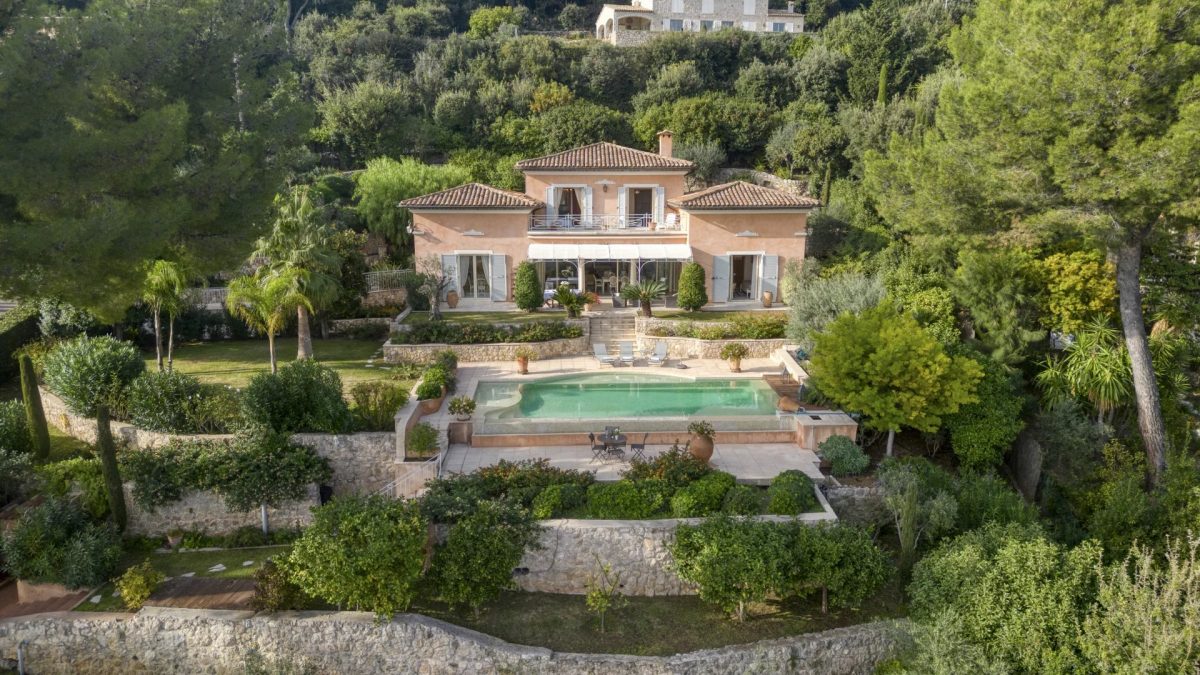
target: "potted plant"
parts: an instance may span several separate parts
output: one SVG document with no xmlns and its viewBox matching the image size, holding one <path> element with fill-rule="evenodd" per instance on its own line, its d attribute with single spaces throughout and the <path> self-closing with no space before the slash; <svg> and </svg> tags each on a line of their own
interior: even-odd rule
<svg viewBox="0 0 1200 675">
<path fill-rule="evenodd" d="M 586 290 L 582 295 L 584 306 L 584 311 L 591 312 L 594 305 L 598 304 L 599 298 L 597 294 Z"/>
<path fill-rule="evenodd" d="M 720 351 L 720 357 L 728 362 L 730 367 L 731 372 L 737 373 L 741 371 L 741 361 L 749 354 L 749 349 L 745 344 L 737 342 L 731 342 L 724 345 Z"/>
<path fill-rule="evenodd" d="M 406 459 L 424 459 L 436 455 L 439 449 L 437 430 L 428 423 L 422 422 L 415 425 L 408 433 L 406 438 L 405 455 Z"/>
<path fill-rule="evenodd" d="M 184 535 L 184 530 L 177 528 L 175 528 L 168 531 L 166 537 L 169 548 L 176 549 L 180 546 Z"/>
<path fill-rule="evenodd" d="M 515 352 L 515 358 L 519 374 L 528 374 L 528 365 L 530 360 L 536 360 L 539 354 L 533 349 L 526 346 L 521 346 Z"/>
<path fill-rule="evenodd" d="M 639 303 L 643 316 L 648 318 L 652 316 L 652 302 L 662 298 L 665 293 L 665 285 L 659 281 L 651 279 L 637 283 L 627 284 L 621 291 L 621 296 L 629 301 Z"/>
<path fill-rule="evenodd" d="M 771 308 L 773 303 L 773 293 L 770 291 L 763 291 L 762 296 L 762 304 L 764 308 Z"/>
<path fill-rule="evenodd" d="M 689 424 L 687 430 L 691 436 L 688 448 L 691 455 L 706 463 L 710 460 L 714 451 L 714 443 L 715 431 L 712 425 L 706 421 L 697 421 Z"/>
<path fill-rule="evenodd" d="M 567 311 L 568 318 L 578 318 L 585 305 L 585 300 L 584 295 L 575 291 L 568 285 L 562 284 L 556 289 L 553 299 Z"/>
<path fill-rule="evenodd" d="M 465 396 L 459 396 L 452 399 L 449 404 L 449 411 L 456 416 L 457 421 L 469 421 L 476 408 L 476 403 L 472 398 Z"/>
<path fill-rule="evenodd" d="M 460 299 L 459 294 L 454 290 L 449 290 L 446 295 L 446 301 L 447 305 L 450 309 L 454 309 L 458 306 Z"/>
<path fill-rule="evenodd" d="M 433 366 L 427 370 L 416 391 L 420 409 L 423 414 L 431 414 L 439 410 L 446 394 L 449 376 L 443 366 Z"/>
</svg>

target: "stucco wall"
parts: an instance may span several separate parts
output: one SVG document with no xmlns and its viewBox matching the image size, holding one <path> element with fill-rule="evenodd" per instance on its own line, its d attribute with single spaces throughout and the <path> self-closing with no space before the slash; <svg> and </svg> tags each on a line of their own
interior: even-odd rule
<svg viewBox="0 0 1200 675">
<path fill-rule="evenodd" d="M 197 531 L 212 535 L 225 534 L 244 526 L 261 527 L 260 511 L 256 509 L 242 513 L 229 511 L 220 496 L 213 492 L 191 492 L 178 501 L 163 505 L 151 511 L 143 510 L 132 498 L 132 484 L 125 484 L 125 494 L 128 516 L 127 533 L 132 535 L 161 536 L 174 529 Z M 313 485 L 305 499 L 287 503 L 278 508 L 268 508 L 268 521 L 271 529 L 295 529 L 308 525 L 312 521 L 311 509 L 320 503 L 317 488 Z"/>
<path fill-rule="evenodd" d="M 414 226 L 422 233 L 414 236 L 415 258 L 419 260 L 426 256 L 450 255 L 457 251 L 489 252 L 489 254 L 506 256 L 506 264 L 508 300 L 512 298 L 513 284 L 513 272 L 517 263 L 526 259 L 528 251 L 527 231 L 530 211 L 453 212 L 425 211 L 414 213 Z M 470 236 L 466 232 L 484 232 L 487 236 Z"/>
<path fill-rule="evenodd" d="M 760 253 L 779 256 L 779 273 L 781 278 L 788 260 L 804 260 L 807 234 L 807 212 L 778 213 L 732 212 L 721 213 L 708 212 L 693 212 L 687 215 L 689 238 L 693 251 L 693 259 L 706 270 L 706 289 L 711 303 L 715 296 L 713 286 L 713 258 L 734 253 Z M 787 300 L 780 296 L 780 285 L 777 280 L 776 300 Z M 738 237 L 741 232 L 754 232 L 756 236 Z"/>
<path fill-rule="evenodd" d="M 618 215 L 619 188 L 626 186 L 660 186 L 664 188 L 666 200 L 673 199 L 683 195 L 685 188 L 685 171 L 673 173 L 592 172 L 575 174 L 565 173 L 546 173 L 538 172 L 526 173 L 525 186 L 525 193 L 536 200 L 546 201 L 546 188 L 552 185 L 584 185 L 592 188 L 593 196 L 593 215 Z M 603 180 L 610 181 L 607 192 L 597 183 Z"/>
<path fill-rule="evenodd" d="M 442 674 L 453 673 L 589 674 L 694 675 L 713 673 L 775 673 L 841 675 L 871 674 L 878 663 L 892 656 L 896 648 L 898 625 L 878 622 L 798 636 L 665 657 L 573 654 L 511 644 L 489 636 L 420 615 L 405 614 L 380 624 L 369 613 L 289 612 L 270 615 L 239 611 L 145 608 L 135 615 L 54 613 L 0 621 L 0 657 L 15 660 L 18 644 L 25 641 L 28 672 L 40 674 L 129 675 L 140 673 L 245 673 L 252 658 L 271 672 Z"/>
</svg>

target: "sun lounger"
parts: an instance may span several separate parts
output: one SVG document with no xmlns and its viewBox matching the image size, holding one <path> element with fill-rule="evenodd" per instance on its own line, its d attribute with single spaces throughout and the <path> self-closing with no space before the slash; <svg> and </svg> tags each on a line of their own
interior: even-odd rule
<svg viewBox="0 0 1200 675">
<path fill-rule="evenodd" d="M 602 364 L 613 365 L 615 366 L 617 362 L 617 358 L 608 354 L 606 345 L 599 343 L 595 343 L 593 346 L 593 352 L 596 359 Z"/>
<path fill-rule="evenodd" d="M 661 366 L 665 365 L 668 351 L 666 342 L 661 340 L 656 343 L 654 351 L 649 357 L 649 365 Z"/>
<path fill-rule="evenodd" d="M 622 341 L 619 343 L 620 355 L 620 361 L 623 363 L 631 366 L 634 365 L 635 357 L 633 349 L 633 343 L 628 341 Z"/>
</svg>

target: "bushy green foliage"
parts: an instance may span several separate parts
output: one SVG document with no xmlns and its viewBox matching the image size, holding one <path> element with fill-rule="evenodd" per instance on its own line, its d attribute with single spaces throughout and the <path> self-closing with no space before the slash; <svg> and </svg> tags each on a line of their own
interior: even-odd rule
<svg viewBox="0 0 1200 675">
<path fill-rule="evenodd" d="M 543 489 L 534 499 L 531 505 L 532 514 L 538 519 L 548 519 L 560 516 L 566 512 L 583 504 L 587 493 L 584 488 L 576 484 L 553 484 Z"/>
<path fill-rule="evenodd" d="M 994 475 L 978 474 L 968 472 L 959 476 L 954 482 L 952 490 L 957 505 L 954 531 L 961 532 L 976 529 L 990 523 L 1031 525 L 1038 521 L 1037 509 L 1025 501 L 1020 494 L 1003 479 Z"/>
<path fill-rule="evenodd" d="M 275 612 L 307 609 L 311 600 L 291 579 L 285 568 L 273 557 L 268 559 L 254 572 L 255 592 L 250 602 L 251 607 L 257 611 Z"/>
<path fill-rule="evenodd" d="M 887 555 L 875 545 L 869 532 L 861 528 L 840 524 L 823 524 L 813 525 L 798 523 L 792 527 L 789 534 L 790 563 L 787 567 L 784 585 L 801 596 L 818 589 L 822 595 L 822 612 L 826 611 L 829 605 L 836 607 L 854 606 L 874 594 L 887 579 L 891 565 Z"/>
<path fill-rule="evenodd" d="M 27 455 L 0 450 L 0 505 L 6 505 L 24 496 L 32 487 L 32 480 L 33 474 L 31 458 Z"/>
<path fill-rule="evenodd" d="M 811 479 L 800 470 L 787 470 L 779 474 L 773 479 L 768 491 L 768 512 L 772 514 L 787 515 L 795 515 L 816 509 L 819 503 L 814 491 L 814 485 Z"/>
<path fill-rule="evenodd" d="M 707 474 L 675 492 L 670 502 L 672 514 L 678 518 L 689 518 L 709 516 L 721 511 L 727 493 L 734 487 L 736 480 L 733 475 L 725 472 L 716 471 Z"/>
<path fill-rule="evenodd" d="M 366 431 L 391 431 L 395 429 L 395 415 L 407 403 L 409 396 L 407 388 L 397 383 L 382 381 L 358 383 L 351 388 L 350 393 L 352 404 L 351 411 L 355 418 L 357 428 Z"/>
<path fill-rule="evenodd" d="M 242 394 L 243 405 L 247 421 L 266 426 L 278 432 L 314 432 L 341 433 L 350 428 L 352 417 L 342 394 L 342 382 L 336 371 L 313 360 L 306 359 L 291 362 L 281 366 L 277 374 L 261 373 L 254 376 Z"/>
<path fill-rule="evenodd" d="M 625 479 L 640 482 L 650 479 L 658 479 L 664 481 L 673 489 L 681 488 L 703 477 L 712 471 L 706 462 L 701 461 L 675 443 L 671 448 L 647 460 L 632 460 L 628 469 L 622 474 Z"/>
<path fill-rule="evenodd" d="M 539 283 L 536 266 L 526 259 L 516 266 L 514 274 L 514 285 L 513 289 L 514 301 L 519 309 L 532 312 L 540 308 L 544 303 L 543 291 Z"/>
<path fill-rule="evenodd" d="M 79 502 L 93 519 L 100 520 L 108 516 L 109 508 L 105 486 L 99 459 L 78 457 L 38 466 L 36 470 L 46 492 L 57 497 L 67 498 L 72 492 L 78 490 Z"/>
<path fill-rule="evenodd" d="M 818 447 L 821 457 L 830 462 L 831 473 L 835 476 L 844 476 L 862 473 L 869 465 L 870 459 L 857 444 L 846 436 L 834 435 L 820 443 Z"/>
<path fill-rule="evenodd" d="M 97 405 L 105 405 L 113 411 L 125 411 L 126 389 L 145 369 L 143 358 L 135 346 L 106 336 L 94 337 L 81 336 L 61 343 L 46 355 L 43 365 L 44 380 L 49 388 L 63 399 L 72 412 L 79 415 L 95 417 Z"/>
<path fill-rule="evenodd" d="M 435 552 L 432 566 L 435 586 L 438 596 L 453 606 L 469 606 L 477 613 L 483 604 L 496 598 L 501 591 L 513 586 L 512 574 L 528 547 L 536 543 L 540 529 L 527 511 L 507 502 L 488 501 L 483 503 L 470 515 L 451 526 L 446 543 Z"/>
<path fill-rule="evenodd" d="M 30 453 L 33 448 L 32 438 L 29 432 L 24 407 L 20 401 L 13 400 L 0 402 L 0 451 L 5 452 L 26 454 Z"/>
<path fill-rule="evenodd" d="M 581 494 L 594 480 L 593 473 L 556 468 L 545 459 L 514 462 L 503 460 L 494 465 L 484 467 L 473 473 L 451 476 L 430 481 L 421 500 L 422 509 L 428 519 L 436 523 L 453 523 L 471 513 L 479 502 L 491 500 L 501 500 L 531 508 L 535 499 L 551 486 L 564 486 L 564 498 L 577 489 Z"/>
<path fill-rule="evenodd" d="M 677 303 L 679 307 L 688 311 L 697 311 L 709 302 L 706 290 L 706 274 L 704 269 L 699 263 L 689 262 L 683 266 L 680 276 L 677 294 Z"/>
<path fill-rule="evenodd" d="M 196 433 L 191 423 L 192 411 L 197 405 L 202 393 L 201 383 L 193 376 L 172 371 L 159 372 L 145 372 L 131 383 L 128 395 L 129 421 L 141 429 L 167 433 Z"/>
<path fill-rule="evenodd" d="M 721 511 L 727 514 L 745 516 L 761 514 L 764 510 L 765 500 L 765 490 L 751 486 L 738 484 L 731 487 L 725 496 Z"/>
<path fill-rule="evenodd" d="M 626 520 L 649 518 L 657 509 L 654 498 L 638 484 L 628 479 L 624 479 L 613 483 L 595 483 L 587 489 L 587 504 L 588 514 L 590 518 Z"/>
<path fill-rule="evenodd" d="M 761 602 L 784 585 L 787 556 L 787 539 L 782 529 L 771 523 L 732 520 L 720 515 L 695 526 L 681 525 L 676 532 L 676 539 L 670 548 L 677 572 L 681 578 L 698 586 L 701 599 L 719 606 L 739 620 L 745 619 L 747 603 Z"/>
<path fill-rule="evenodd" d="M 12 530 L 3 537 L 2 552 L 6 571 L 19 579 L 35 583 L 57 583 L 72 589 L 92 588 L 106 581 L 114 570 L 120 558 L 121 550 L 119 535 L 110 525 L 94 525 L 80 508 L 68 500 L 53 498 L 25 511 Z"/>
<path fill-rule="evenodd" d="M 412 322 L 410 330 L 392 333 L 392 342 L 399 344 L 480 344 L 504 342 L 542 342 L 551 340 L 581 337 L 583 333 L 580 326 L 560 321 L 538 321 L 515 325 L 507 325 L 476 323 L 463 324 L 452 321 Z"/>
<path fill-rule="evenodd" d="M 779 312 L 745 312 L 735 314 L 726 321 L 720 322 L 694 322 L 686 320 L 659 325 L 649 329 L 648 334 L 658 336 L 689 337 L 708 340 L 744 339 L 748 340 L 767 339 L 780 339 L 784 337 L 787 323 L 786 315 Z"/>
<path fill-rule="evenodd" d="M 132 611 L 137 611 L 166 578 L 164 574 L 153 567 L 149 561 L 145 561 L 139 564 L 129 567 L 116 581 L 116 587 L 126 608 Z"/>
<path fill-rule="evenodd" d="M 976 359 L 982 367 L 983 375 L 975 389 L 977 401 L 963 405 L 958 411 L 945 417 L 945 426 L 949 432 L 952 449 L 964 467 L 983 470 L 997 466 L 1024 426 L 1021 414 L 1025 402 L 1016 377 L 998 362 L 982 356 Z"/>
<path fill-rule="evenodd" d="M 30 303 L 23 303 L 0 316 L 0 379 L 6 379 L 17 372 L 17 356 L 24 346 L 36 340 L 39 334 L 38 327 L 38 305 Z"/>
<path fill-rule="evenodd" d="M 439 437 L 437 429 L 428 423 L 421 422 L 413 426 L 407 435 L 405 443 L 406 457 L 418 458 L 431 457 L 439 451 Z"/>
<path fill-rule="evenodd" d="M 807 265 L 799 270 L 793 270 L 792 274 L 801 278 L 788 283 L 795 290 L 788 299 L 790 311 L 787 333 L 789 338 L 798 342 L 801 347 L 811 352 L 815 344 L 815 338 L 844 313 L 857 314 L 874 307 L 883 300 L 885 293 L 884 287 L 879 277 L 870 277 L 860 273 L 850 272 L 823 277 L 818 275 L 815 266 Z"/>
<path fill-rule="evenodd" d="M 338 498 L 314 510 L 312 523 L 294 544 L 288 556 L 279 561 L 291 579 L 305 594 L 337 606 L 372 611 L 381 618 L 388 618 L 407 609 L 417 592 L 416 587 L 424 566 L 428 528 L 416 503 L 377 496 Z"/>
</svg>

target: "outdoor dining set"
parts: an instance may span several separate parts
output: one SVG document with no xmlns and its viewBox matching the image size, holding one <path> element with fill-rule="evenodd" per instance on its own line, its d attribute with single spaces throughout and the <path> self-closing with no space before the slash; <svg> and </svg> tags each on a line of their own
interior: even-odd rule
<svg viewBox="0 0 1200 675">
<path fill-rule="evenodd" d="M 640 443 L 629 444 L 627 435 L 621 432 L 620 427 L 606 426 L 602 434 L 589 433 L 588 437 L 591 444 L 592 456 L 592 461 L 605 461 L 609 460 L 624 461 L 628 450 L 630 460 L 638 459 L 645 460 L 646 439 L 650 436 L 648 432 L 643 434 Z"/>
<path fill-rule="evenodd" d="M 606 344 L 598 343 L 593 344 L 593 356 L 602 364 L 615 366 L 623 364 L 633 366 L 638 357 L 632 341 L 619 341 L 618 346 L 619 352 L 617 356 L 609 355 Z M 659 340 L 654 348 L 645 354 L 648 364 L 656 366 L 664 366 L 667 360 L 668 350 L 666 342 Z"/>
</svg>

